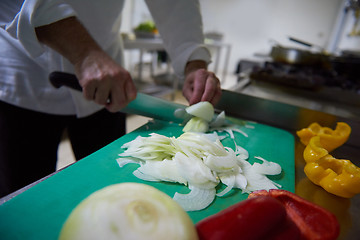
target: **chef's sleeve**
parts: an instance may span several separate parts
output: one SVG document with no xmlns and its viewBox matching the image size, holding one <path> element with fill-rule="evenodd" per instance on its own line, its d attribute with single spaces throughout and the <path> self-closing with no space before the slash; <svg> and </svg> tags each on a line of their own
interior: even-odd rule
<svg viewBox="0 0 360 240">
<path fill-rule="evenodd" d="M 159 31 L 160 35 L 164 42 L 164 46 L 170 58 L 176 75 L 182 79 L 184 76 L 184 71 L 186 64 L 189 60 L 203 60 L 209 64 L 211 59 L 210 53 L 204 44 L 203 25 L 200 10 L 200 3 L 196 0 L 174 0 L 170 1 L 166 0 L 146 0 L 147 5 L 155 22 L 156 26 Z"/>
<path fill-rule="evenodd" d="M 76 16 L 75 12 L 69 4 L 64 1 L 60 0 L 25 0 L 20 10 L 13 20 L 13 21 L 8 24 L 5 29 L 13 37 L 18 39 L 30 56 L 34 58 L 40 56 L 45 50 L 44 46 L 39 42 L 36 35 L 35 28 L 41 26 L 50 24 L 55 22 L 72 16 Z"/>
</svg>

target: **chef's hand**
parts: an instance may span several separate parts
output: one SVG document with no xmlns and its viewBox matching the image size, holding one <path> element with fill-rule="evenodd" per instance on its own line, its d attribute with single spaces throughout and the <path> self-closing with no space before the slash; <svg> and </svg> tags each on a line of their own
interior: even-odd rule
<svg viewBox="0 0 360 240">
<path fill-rule="evenodd" d="M 50 47 L 68 59 L 74 66 L 80 84 L 83 88 L 84 97 L 97 103 L 105 106 L 109 111 L 114 112 L 118 111 L 124 107 L 136 97 L 136 89 L 129 73 L 114 61 L 110 56 L 106 54 L 96 42 L 85 28 L 76 17 L 69 17 L 47 25 L 36 27 L 35 29 L 38 40 L 42 43 Z"/>
<path fill-rule="evenodd" d="M 129 72 L 120 66 L 103 51 L 92 51 L 80 62 L 74 64 L 76 74 L 79 80 L 80 85 L 83 87 L 83 94 L 86 99 L 96 102 L 98 104 L 103 105 L 111 112 L 115 112 L 120 110 L 125 107 L 128 103 L 136 98 L 137 91 Z"/>
<path fill-rule="evenodd" d="M 183 93 L 184 97 L 188 100 L 190 105 L 194 104 L 201 101 L 208 101 L 214 105 L 220 100 L 221 94 L 221 87 L 220 82 L 216 75 L 212 72 L 206 70 L 207 65 L 204 61 L 200 61 L 196 60 L 197 61 L 191 61 L 187 63 L 185 70 L 185 80 L 183 88 Z"/>
</svg>

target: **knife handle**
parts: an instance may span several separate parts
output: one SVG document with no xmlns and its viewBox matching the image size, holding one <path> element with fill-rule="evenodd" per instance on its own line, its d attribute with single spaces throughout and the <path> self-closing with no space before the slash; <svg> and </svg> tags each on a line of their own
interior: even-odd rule
<svg viewBox="0 0 360 240">
<path fill-rule="evenodd" d="M 51 83 L 55 88 L 59 88 L 63 86 L 66 86 L 79 91 L 82 91 L 82 88 L 78 81 L 77 77 L 73 74 L 62 72 L 55 71 L 55 72 L 50 73 L 49 78 L 49 79 Z"/>
</svg>

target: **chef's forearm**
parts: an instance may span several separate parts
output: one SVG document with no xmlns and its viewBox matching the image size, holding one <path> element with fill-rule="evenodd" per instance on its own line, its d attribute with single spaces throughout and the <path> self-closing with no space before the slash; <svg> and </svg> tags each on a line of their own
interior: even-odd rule
<svg viewBox="0 0 360 240">
<path fill-rule="evenodd" d="M 73 64 L 81 63 L 86 56 L 90 53 L 94 51 L 102 51 L 100 47 L 91 36 L 82 24 L 78 21 L 76 17 L 71 17 L 53 23 L 48 25 L 38 27 L 35 29 L 38 40 L 42 43 L 48 46 L 56 51 L 62 55 L 66 58 Z"/>
</svg>

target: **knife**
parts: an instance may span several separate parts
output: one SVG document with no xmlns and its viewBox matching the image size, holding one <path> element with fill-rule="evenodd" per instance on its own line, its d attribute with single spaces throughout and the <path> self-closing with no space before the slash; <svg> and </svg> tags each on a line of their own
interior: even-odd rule
<svg viewBox="0 0 360 240">
<path fill-rule="evenodd" d="M 156 119 L 162 120 L 170 122 L 183 123 L 187 122 L 191 117 L 185 110 L 187 106 L 180 104 L 168 101 L 142 93 L 137 93 L 136 99 L 132 101 L 124 108 L 119 111 L 130 114 L 134 114 Z M 55 71 L 49 75 L 49 79 L 51 83 L 55 88 L 59 88 L 63 86 L 66 86 L 79 91 L 82 91 L 82 88 L 79 83 L 77 77 L 73 74 L 62 72 Z"/>
</svg>

